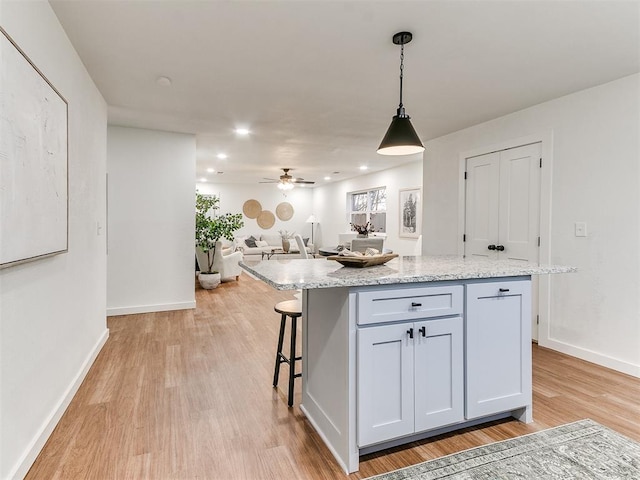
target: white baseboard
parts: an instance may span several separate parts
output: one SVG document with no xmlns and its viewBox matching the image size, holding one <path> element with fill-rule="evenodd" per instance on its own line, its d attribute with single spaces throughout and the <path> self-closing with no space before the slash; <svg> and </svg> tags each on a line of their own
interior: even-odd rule
<svg viewBox="0 0 640 480">
<path fill-rule="evenodd" d="M 34 437 L 20 459 L 10 473 L 8 478 L 15 479 L 23 479 L 26 475 L 51 434 L 72 400 L 100 351 L 106 342 L 109 336 L 109 330 L 106 328 L 83 363 L 78 373 L 69 386 L 65 393 L 42 426 L 39 433 Z"/>
<path fill-rule="evenodd" d="M 608 356 L 597 352 L 561 342 L 556 340 L 539 338 L 539 345 L 548 348 L 558 351 L 562 353 L 576 357 L 629 375 L 640 378 L 640 366 L 614 358 Z"/>
<path fill-rule="evenodd" d="M 195 300 L 193 301 L 176 303 L 133 306 L 125 307 L 107 308 L 107 316 L 125 315 L 132 314 L 146 313 L 167 311 L 191 309 L 197 308 Z"/>
</svg>

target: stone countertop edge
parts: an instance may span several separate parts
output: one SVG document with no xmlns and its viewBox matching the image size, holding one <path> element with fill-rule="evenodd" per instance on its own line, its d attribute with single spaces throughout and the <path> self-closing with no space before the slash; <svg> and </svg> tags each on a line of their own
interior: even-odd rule
<svg viewBox="0 0 640 480">
<path fill-rule="evenodd" d="M 311 260 L 296 259 L 288 260 L 265 260 L 252 266 L 240 261 L 240 266 L 251 274 L 278 290 L 308 289 L 382 285 L 505 277 L 566 273 L 577 272 L 575 267 L 555 265 L 525 265 L 515 262 L 500 260 L 489 260 L 467 259 L 457 256 L 404 256 L 392 260 L 382 265 L 362 268 L 344 267 L 334 261 L 329 261 L 324 258 Z"/>
</svg>

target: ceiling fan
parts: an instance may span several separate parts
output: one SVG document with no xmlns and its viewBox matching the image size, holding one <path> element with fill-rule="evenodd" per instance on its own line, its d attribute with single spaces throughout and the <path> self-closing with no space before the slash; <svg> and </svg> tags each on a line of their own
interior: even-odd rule
<svg viewBox="0 0 640 480">
<path fill-rule="evenodd" d="M 293 169 L 289 168 L 282 168 L 285 174 L 280 175 L 279 179 L 264 178 L 264 181 L 258 183 L 277 183 L 277 188 L 284 190 L 289 190 L 293 188 L 297 184 L 314 184 L 314 181 L 306 181 L 302 178 L 296 178 L 291 176 L 288 172 Z"/>
</svg>

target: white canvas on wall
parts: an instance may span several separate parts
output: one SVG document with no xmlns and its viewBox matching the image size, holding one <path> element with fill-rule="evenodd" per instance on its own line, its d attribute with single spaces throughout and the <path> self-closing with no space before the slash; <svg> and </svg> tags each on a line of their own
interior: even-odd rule
<svg viewBox="0 0 640 480">
<path fill-rule="evenodd" d="M 0 27 L 0 58 L 1 62 L 0 75 L 0 269 L 20 263 L 67 251 L 68 247 L 68 145 L 67 102 L 4 31 Z"/>
</svg>

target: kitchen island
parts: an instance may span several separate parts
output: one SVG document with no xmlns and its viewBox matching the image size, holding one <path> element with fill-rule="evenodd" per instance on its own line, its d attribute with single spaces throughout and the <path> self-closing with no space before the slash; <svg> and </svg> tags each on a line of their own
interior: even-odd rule
<svg viewBox="0 0 640 480">
<path fill-rule="evenodd" d="M 302 410 L 347 474 L 357 470 L 360 455 L 495 419 L 513 416 L 524 422 L 532 422 L 531 355 L 531 275 L 572 272 L 573 268 L 558 266 L 537 266 L 513 262 L 470 259 L 454 256 L 405 256 L 375 267 L 349 268 L 325 259 L 269 261 L 250 266 L 241 264 L 244 269 L 279 290 L 303 289 L 303 345 Z"/>
</svg>

